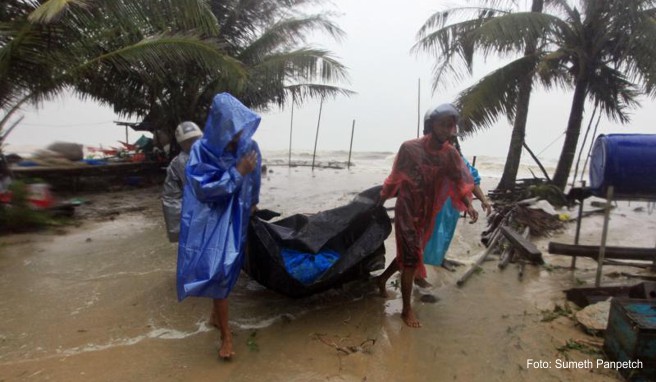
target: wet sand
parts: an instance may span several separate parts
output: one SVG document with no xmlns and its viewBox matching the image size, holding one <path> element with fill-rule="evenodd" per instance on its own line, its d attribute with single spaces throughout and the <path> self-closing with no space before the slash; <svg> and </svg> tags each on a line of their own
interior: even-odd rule
<svg viewBox="0 0 656 382">
<path fill-rule="evenodd" d="M 290 299 L 263 288 L 243 274 L 231 297 L 231 326 L 234 332 L 236 357 L 230 362 L 217 360 L 218 332 L 206 324 L 210 306 L 208 300 L 191 298 L 179 303 L 175 295 L 176 245 L 166 242 L 157 188 L 90 196 L 95 203 L 78 211 L 86 217 L 82 225 L 43 233 L 0 237 L 0 266 L 3 303 L 0 307 L 0 381 L 117 381 L 423 381 L 427 380 L 490 381 L 539 381 L 619 381 L 616 371 L 603 369 L 556 369 L 555 360 L 593 360 L 602 357 L 573 350 L 558 351 L 569 339 L 601 344 L 604 338 L 588 336 L 567 316 L 543 323 L 544 312 L 564 303 L 563 289 L 594 284 L 596 263 L 580 258 L 575 273 L 567 269 L 570 258 L 545 254 L 548 241 L 573 242 L 574 224 L 552 238 L 535 240 L 549 266 L 527 266 L 523 282 L 518 280 L 516 264 L 500 272 L 495 261 L 489 262 L 460 289 L 454 283 L 467 267 L 459 266 L 454 273 L 430 266 L 428 280 L 435 286 L 429 290 L 415 289 L 415 308 L 424 328 L 411 330 L 400 320 L 400 291 L 389 284 L 390 298 L 382 299 L 370 282 L 354 282 L 340 289 L 303 299 Z M 285 213 L 314 212 L 347 203 L 357 192 L 382 182 L 386 172 L 354 168 L 350 171 L 274 167 L 262 185 L 261 206 Z M 632 210 L 639 205 L 620 205 L 613 213 L 609 244 L 652 247 L 656 216 Z M 483 249 L 478 237 L 485 226 L 483 219 L 474 225 L 460 222 L 448 258 L 471 264 Z M 599 244 L 602 216 L 590 216 L 583 221 L 582 244 Z M 544 369 L 527 368 L 527 359 L 548 361 L 552 367 Z M 388 263 L 394 256 L 393 233 L 386 243 Z M 437 296 L 437 303 L 420 302 L 422 293 Z M 628 268 L 604 267 L 604 274 Z M 604 279 L 605 284 L 629 281 Z"/>
</svg>

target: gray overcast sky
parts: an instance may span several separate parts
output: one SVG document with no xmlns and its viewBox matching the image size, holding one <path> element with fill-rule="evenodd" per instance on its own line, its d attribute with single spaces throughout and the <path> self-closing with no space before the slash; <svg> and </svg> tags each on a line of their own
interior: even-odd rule
<svg viewBox="0 0 656 382">
<path fill-rule="evenodd" d="M 328 99 L 324 102 L 319 137 L 318 150 L 348 150 L 352 121 L 356 119 L 355 136 L 353 146 L 354 151 L 396 151 L 402 141 L 416 137 L 418 79 L 421 79 L 421 116 L 429 106 L 452 101 L 458 92 L 495 67 L 495 60 L 477 63 L 473 79 L 460 83 L 449 84 L 445 89 L 432 94 L 431 59 L 425 55 L 416 56 L 410 53 L 418 29 L 432 13 L 457 4 L 453 1 L 417 0 L 396 1 L 390 0 L 334 0 L 331 8 L 339 14 L 334 20 L 347 34 L 340 44 L 321 37 L 313 38 L 312 45 L 329 48 L 349 68 L 350 83 L 345 86 L 358 93 L 350 98 Z M 67 97 L 45 104 L 40 110 L 26 109 L 24 121 L 8 138 L 9 149 L 25 145 L 42 147 L 56 140 L 72 141 L 92 145 L 117 145 L 116 140 L 125 140 L 125 131 L 111 122 L 116 119 L 111 109 Z M 555 158 L 559 155 L 571 103 L 571 92 L 536 91 L 531 100 L 526 142 L 542 158 Z M 496 126 L 463 141 L 463 149 L 467 155 L 486 155 L 506 157 L 511 127 L 503 118 Z M 289 144 L 290 110 L 288 105 L 284 110 L 274 110 L 263 114 L 263 120 L 255 137 L 263 149 L 287 149 Z M 319 107 L 317 100 L 295 108 L 294 117 L 293 150 L 313 150 Z M 624 126 L 602 119 L 599 129 L 601 133 L 656 133 L 650 117 L 655 103 L 650 100 L 643 100 L 641 108 L 634 111 L 631 124 Z M 130 141 L 136 140 L 139 135 L 131 130 Z M 587 107 L 589 112 L 584 119 L 584 129 L 592 109 Z"/>
</svg>

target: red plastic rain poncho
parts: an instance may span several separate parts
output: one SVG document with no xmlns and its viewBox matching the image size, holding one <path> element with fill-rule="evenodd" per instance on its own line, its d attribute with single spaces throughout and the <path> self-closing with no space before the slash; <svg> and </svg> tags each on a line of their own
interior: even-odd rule
<svg viewBox="0 0 656 382">
<path fill-rule="evenodd" d="M 436 217 L 447 198 L 451 197 L 454 207 L 460 211 L 467 210 L 462 200 L 464 196 L 471 201 L 471 193 L 474 187 L 474 183 L 467 167 L 456 149 L 449 143 L 440 144 L 429 134 L 421 138 L 404 142 L 398 152 L 391 173 L 385 181 L 381 193 L 381 198 L 385 200 L 396 196 L 395 215 L 394 219 L 397 248 L 396 260 L 400 267 L 416 267 L 419 276 L 425 277 L 426 273 L 423 261 L 423 249 L 430 238 Z"/>
</svg>

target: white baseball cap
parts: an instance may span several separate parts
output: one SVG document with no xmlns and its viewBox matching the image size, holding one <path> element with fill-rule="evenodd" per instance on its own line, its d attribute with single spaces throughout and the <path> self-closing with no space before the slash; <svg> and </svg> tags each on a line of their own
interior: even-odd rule
<svg viewBox="0 0 656 382">
<path fill-rule="evenodd" d="M 179 124 L 176 129 L 175 133 L 175 137 L 178 143 L 180 143 L 189 139 L 202 136 L 203 134 L 200 128 L 193 122 L 189 121 L 186 121 Z"/>
</svg>

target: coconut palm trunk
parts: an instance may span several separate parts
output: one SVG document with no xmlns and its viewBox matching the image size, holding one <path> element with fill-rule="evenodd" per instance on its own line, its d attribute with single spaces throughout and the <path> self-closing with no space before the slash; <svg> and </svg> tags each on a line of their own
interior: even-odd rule
<svg viewBox="0 0 656 382">
<path fill-rule="evenodd" d="M 564 190 L 568 179 L 575 155 L 583 117 L 585 101 L 587 96 L 588 82 L 587 78 L 581 78 L 576 84 L 564 143 L 554 176 L 553 183 L 562 190 Z"/>
<path fill-rule="evenodd" d="M 522 150 L 525 137 L 526 126 L 529 106 L 532 89 L 532 78 L 524 78 L 519 85 L 517 104 L 517 109 L 507 157 L 502 177 L 496 189 L 512 189 L 515 183 L 521 158 Z M 544 4 L 544 0 L 533 0 L 531 12 L 542 12 Z M 525 52 L 525 57 L 534 54 L 536 50 L 535 43 L 526 47 Z"/>
<path fill-rule="evenodd" d="M 532 81 L 529 77 L 521 81 L 518 96 L 516 117 L 514 121 L 513 129 L 510 143 L 502 177 L 496 189 L 505 190 L 512 189 L 515 184 L 521 157 L 525 135 L 529 104 L 532 87 Z"/>
</svg>

